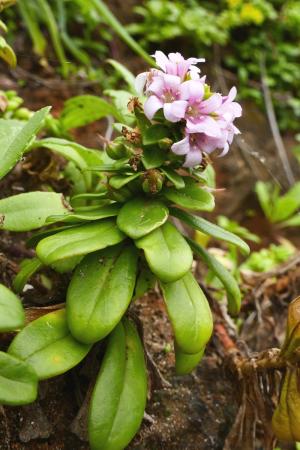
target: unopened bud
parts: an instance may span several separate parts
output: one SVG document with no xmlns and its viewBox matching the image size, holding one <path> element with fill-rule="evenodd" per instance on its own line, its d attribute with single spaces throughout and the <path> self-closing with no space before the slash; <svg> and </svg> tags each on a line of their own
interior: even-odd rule
<svg viewBox="0 0 300 450">
<path fill-rule="evenodd" d="M 106 151 L 108 155 L 111 159 L 118 160 L 123 158 L 130 157 L 132 153 L 130 148 L 126 143 L 125 145 L 125 141 L 123 137 L 118 137 L 113 141 L 108 144 L 106 148 Z"/>
<path fill-rule="evenodd" d="M 169 138 L 163 138 L 158 141 L 158 146 L 159 144 L 160 149 L 165 150 L 169 150 L 171 147 L 173 143 L 173 141 Z"/>
<path fill-rule="evenodd" d="M 156 170 L 150 170 L 144 174 L 144 180 L 142 184 L 142 187 L 145 193 L 148 193 L 155 194 L 161 191 L 163 184 L 164 178 L 160 171 Z"/>
</svg>

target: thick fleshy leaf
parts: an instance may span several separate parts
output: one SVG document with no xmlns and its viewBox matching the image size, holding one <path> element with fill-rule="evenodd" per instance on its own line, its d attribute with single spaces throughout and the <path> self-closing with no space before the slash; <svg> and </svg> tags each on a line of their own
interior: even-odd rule
<svg viewBox="0 0 300 450">
<path fill-rule="evenodd" d="M 112 331 L 121 319 L 129 305 L 133 294 L 135 283 L 137 267 L 137 251 L 134 246 L 128 247 L 116 246 L 108 249 L 90 254 L 85 257 L 78 266 L 73 276 L 67 292 L 67 318 L 69 327 L 71 332 L 76 339 L 85 343 L 93 343 L 102 339 Z"/>
<path fill-rule="evenodd" d="M 139 177 L 140 177 L 140 173 L 134 173 L 136 174 L 124 175 L 118 175 L 112 176 L 109 180 L 109 185 L 115 189 L 119 189 L 121 188 L 130 182 Z"/>
<path fill-rule="evenodd" d="M 141 268 L 140 272 L 137 277 L 133 300 L 142 297 L 145 293 L 154 288 L 156 282 L 156 278 L 155 276 L 146 265 L 145 266 Z"/>
<path fill-rule="evenodd" d="M 127 320 L 123 320 L 110 335 L 106 351 L 91 400 L 90 406 L 88 426 L 90 446 L 94 450 L 110 450 L 125 449 L 139 429 L 144 414 L 147 392 L 147 375 L 142 345 L 135 326 Z"/>
<path fill-rule="evenodd" d="M 217 259 L 198 244 L 192 240 L 188 239 L 192 249 L 207 265 L 214 273 L 219 279 L 223 285 L 227 293 L 228 306 L 228 310 L 231 315 L 235 316 L 239 313 L 241 304 L 241 293 L 237 282 L 234 277 Z"/>
<path fill-rule="evenodd" d="M 300 372 L 298 368 L 288 367 L 284 376 L 284 380 L 282 385 L 279 402 L 274 412 L 272 419 L 272 428 L 277 438 L 284 441 L 300 441 L 300 429 L 299 425 L 300 417 L 300 395 L 299 386 Z"/>
<path fill-rule="evenodd" d="M 118 229 L 115 222 L 109 219 L 106 219 L 99 222 L 90 223 L 75 227 L 59 232 L 40 241 L 36 249 L 37 254 L 39 258 L 44 264 L 49 265 L 58 261 L 75 256 L 79 256 L 93 252 L 118 243 L 125 239 L 125 235 Z"/>
<path fill-rule="evenodd" d="M 169 317 L 171 322 L 177 345 L 184 353 L 191 354 L 200 353 L 210 339 L 213 329 L 213 323 L 212 314 L 207 300 L 199 285 L 190 272 L 179 280 L 171 283 L 160 283 L 161 285 Z"/>
<path fill-rule="evenodd" d="M 170 210 L 170 214 L 175 217 L 181 220 L 193 228 L 217 239 L 219 239 L 239 247 L 243 254 L 249 254 L 250 250 L 248 245 L 240 238 L 234 234 L 200 217 L 195 216 L 188 213 L 177 208 L 172 207 Z"/>
<path fill-rule="evenodd" d="M 198 353 L 194 354 L 189 354 L 182 352 L 182 351 L 175 343 L 175 368 L 176 372 L 178 375 L 182 375 L 189 374 L 199 363 L 204 355 L 205 347 Z"/>
<path fill-rule="evenodd" d="M 12 231 L 27 231 L 39 228 L 45 225 L 47 217 L 50 215 L 65 215 L 70 213 L 70 208 L 61 194 L 50 192 L 41 192 L 37 191 L 33 192 L 24 193 L 5 198 L 0 200 L 0 229 Z"/>
<path fill-rule="evenodd" d="M 0 405 L 22 405 L 31 403 L 36 400 L 38 390 L 38 378 L 33 368 L 25 362 L 6 353 L 0 351 Z"/>
<path fill-rule="evenodd" d="M 157 146 L 149 146 L 145 147 L 143 151 L 142 160 L 144 167 L 148 170 L 159 167 L 163 164 L 167 157 L 166 155 L 167 155 L 165 150 L 161 149 L 156 145 Z"/>
<path fill-rule="evenodd" d="M 185 184 L 184 177 L 180 176 L 176 171 L 169 168 L 163 167 L 165 168 L 161 168 L 161 170 L 165 175 L 168 180 L 174 185 L 176 189 L 181 189 L 185 187 Z"/>
<path fill-rule="evenodd" d="M 6 332 L 16 330 L 23 327 L 25 322 L 25 316 L 22 304 L 19 298 L 7 288 L 4 285 L 0 284 L 0 332 Z"/>
<path fill-rule="evenodd" d="M 114 106 L 103 99 L 93 95 L 78 95 L 80 96 L 73 97 L 65 102 L 64 108 L 61 114 L 60 120 L 63 126 L 67 130 L 83 126 L 110 115 L 121 121 L 123 117 Z"/>
<path fill-rule="evenodd" d="M 196 182 L 184 176 L 185 187 L 179 190 L 174 187 L 164 188 L 163 195 L 170 201 L 182 207 L 193 210 L 200 211 L 213 211 L 215 204 L 213 195 L 209 192 L 205 190 Z"/>
<path fill-rule="evenodd" d="M 33 138 L 38 132 L 43 124 L 45 118 L 50 111 L 50 107 L 45 107 L 34 114 L 26 124 L 22 122 L 15 127 L 17 121 L 13 121 L 2 119 L 0 121 L 0 179 L 9 172 L 20 159 Z"/>
<path fill-rule="evenodd" d="M 143 237 L 135 241 L 136 246 L 144 250 L 146 260 L 152 272 L 162 281 L 167 282 L 175 281 L 181 278 L 190 270 L 193 260 L 193 256 L 190 248 L 186 241 L 174 226 L 170 222 L 166 222 L 165 224 Z"/>
<path fill-rule="evenodd" d="M 151 145 L 156 144 L 162 139 L 168 137 L 169 133 L 169 129 L 163 125 L 159 124 L 154 124 L 147 128 L 143 134 L 143 145 L 148 146 L 146 145 Z"/>
<path fill-rule="evenodd" d="M 81 212 L 76 211 L 73 213 L 58 216 L 56 215 L 52 215 L 47 218 L 47 223 L 54 223 L 59 221 L 66 223 L 77 223 L 89 221 L 93 221 L 111 217 L 117 216 L 120 210 L 120 205 L 116 204 L 113 204 L 89 210 L 84 210 Z"/>
<path fill-rule="evenodd" d="M 143 198 L 137 198 L 126 203 L 122 208 L 118 215 L 117 222 L 119 229 L 133 239 L 137 239 L 149 233 L 164 224 L 168 217 L 168 208 L 160 201 Z"/>
<path fill-rule="evenodd" d="M 58 310 L 45 315 L 28 324 L 13 340 L 9 346 L 8 353 L 30 364 L 34 369 L 39 379 L 45 379 L 53 377 L 66 372 L 78 364 L 87 354 L 92 346 L 80 343 L 74 339 L 71 335 L 67 325 L 65 310 Z"/>
</svg>

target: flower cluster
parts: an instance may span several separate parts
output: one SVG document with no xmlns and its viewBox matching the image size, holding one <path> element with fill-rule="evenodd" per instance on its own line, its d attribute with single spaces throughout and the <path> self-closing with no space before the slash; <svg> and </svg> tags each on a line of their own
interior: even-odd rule
<svg viewBox="0 0 300 450">
<path fill-rule="evenodd" d="M 233 123 L 236 117 L 240 117 L 242 112 L 241 106 L 234 100 L 236 96 L 236 87 L 232 88 L 227 96 L 223 96 L 219 93 L 212 93 L 206 82 L 206 77 L 200 77 L 200 69 L 196 67 L 196 64 L 205 60 L 194 58 L 184 59 L 180 53 L 170 53 L 167 57 L 162 51 L 157 51 L 154 55 L 157 66 L 161 69 L 152 69 L 137 76 L 136 81 L 136 88 L 138 92 L 145 92 L 147 99 L 144 105 L 145 114 L 151 121 L 158 110 L 162 109 L 164 116 L 169 122 L 185 122 L 184 138 L 172 145 L 172 151 L 178 155 L 185 155 L 184 167 L 194 167 L 201 163 L 203 151 L 209 154 L 216 149 L 222 149 L 221 155 L 226 154 L 235 134 L 240 133 Z"/>
</svg>

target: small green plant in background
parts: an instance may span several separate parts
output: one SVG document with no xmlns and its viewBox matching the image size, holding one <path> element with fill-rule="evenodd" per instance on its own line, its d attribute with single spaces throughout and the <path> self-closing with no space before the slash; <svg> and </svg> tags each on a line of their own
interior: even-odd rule
<svg viewBox="0 0 300 450">
<path fill-rule="evenodd" d="M 300 182 L 295 183 L 293 187 L 284 195 L 280 195 L 280 190 L 279 186 L 272 183 L 260 181 L 256 183 L 255 190 L 261 207 L 267 219 L 272 223 L 277 224 L 281 227 L 292 227 L 300 225 L 300 216 L 298 212 L 300 205 Z"/>
<path fill-rule="evenodd" d="M 111 12 L 102 0 L 56 0 L 52 2 L 45 0 L 19 0 L 14 11 L 10 11 L 8 18 L 14 27 L 14 32 L 11 32 L 11 40 L 13 40 L 17 22 L 21 21 L 32 42 L 34 51 L 39 57 L 42 64 L 48 64 L 50 50 L 49 41 L 59 63 L 62 76 L 66 77 L 83 68 L 86 76 L 93 78 L 100 71 L 93 68 L 93 60 L 99 62 L 99 58 L 103 61 L 108 55 L 108 43 L 112 38 L 111 30 L 119 36 L 129 47 L 151 65 L 152 62 L 148 55 L 137 42 L 133 40 L 127 31 Z"/>
<path fill-rule="evenodd" d="M 12 48 L 7 42 L 4 37 L 0 35 L 0 58 L 4 60 L 10 67 L 14 68 L 16 65 L 16 56 Z M 2 0 L 0 3 L 0 13 L 6 8 L 14 4 L 16 0 Z M 4 32 L 5 34 L 8 30 L 6 24 L 0 19 L 0 32 Z"/>
</svg>

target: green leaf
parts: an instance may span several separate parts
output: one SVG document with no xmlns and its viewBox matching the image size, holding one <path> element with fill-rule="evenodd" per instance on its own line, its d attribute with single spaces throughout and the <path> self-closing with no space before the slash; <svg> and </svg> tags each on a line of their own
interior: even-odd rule
<svg viewBox="0 0 300 450">
<path fill-rule="evenodd" d="M 177 280 L 185 275 L 190 270 L 193 260 L 193 256 L 190 248 L 186 241 L 174 226 L 170 222 L 166 222 L 165 224 L 143 237 L 135 241 L 136 246 L 144 250 L 145 256 L 151 270 L 159 279 L 165 282 L 169 282 Z"/>
<path fill-rule="evenodd" d="M 213 211 L 215 204 L 213 195 L 209 192 L 201 188 L 198 183 L 195 182 L 187 177 L 184 178 L 185 183 L 185 187 L 179 190 L 172 187 L 168 188 L 164 188 L 163 194 L 169 201 L 185 208 L 194 210 L 199 211 Z"/>
<path fill-rule="evenodd" d="M 116 204 L 113 204 L 105 206 L 98 208 L 98 207 L 89 211 L 76 212 L 76 211 L 72 214 L 63 215 L 57 216 L 59 215 L 52 215 L 47 218 L 47 223 L 55 222 L 74 223 L 89 221 L 93 221 L 111 217 L 117 216 L 120 210 L 120 205 Z"/>
<path fill-rule="evenodd" d="M 7 288 L 4 285 L 0 284 L 0 332 L 7 332 L 16 330 L 23 327 L 25 322 L 25 316 L 22 304 L 18 297 Z"/>
<path fill-rule="evenodd" d="M 47 265 L 50 265 L 58 261 L 75 256 L 84 255 L 103 248 L 114 245 L 125 239 L 125 235 L 118 229 L 114 221 L 106 218 L 105 220 L 98 222 L 86 224 L 59 232 L 40 241 L 36 249 L 37 255 L 42 262 Z"/>
<path fill-rule="evenodd" d="M 4 60 L 9 66 L 13 68 L 15 67 L 17 62 L 15 53 L 14 52 L 11 46 L 8 44 L 3 36 L 0 36 L 0 58 Z"/>
<path fill-rule="evenodd" d="M 171 322 L 176 342 L 178 346 L 184 353 L 191 354 L 197 354 L 201 352 L 209 340 L 213 330 L 213 321 L 211 311 L 209 305 L 205 296 L 192 274 L 189 272 L 180 279 L 171 283 L 160 283 L 165 301 L 169 318 Z"/>
<path fill-rule="evenodd" d="M 156 283 L 156 278 L 155 276 L 146 265 L 141 268 L 141 269 L 139 274 L 137 278 L 136 284 L 134 292 L 133 300 L 140 298 L 146 293 L 150 290 L 154 288 Z"/>
<path fill-rule="evenodd" d="M 0 351 L 0 405 L 23 405 L 31 403 L 36 400 L 38 391 L 38 381 L 37 376 L 33 368 L 32 368 L 26 363 L 4 352 Z"/>
<path fill-rule="evenodd" d="M 121 76 L 127 84 L 130 90 L 133 94 L 136 94 L 135 87 L 135 77 L 124 65 L 113 59 L 109 59 L 106 61 L 114 67 L 114 68 Z"/>
<path fill-rule="evenodd" d="M 35 371 L 39 379 L 47 379 L 64 373 L 78 364 L 87 354 L 92 346 L 80 343 L 73 338 L 70 333 L 67 324 L 65 310 L 57 310 L 41 317 L 28 324 L 13 340 L 9 346 L 8 353 L 28 363 Z"/>
<path fill-rule="evenodd" d="M 171 207 L 170 210 L 171 215 L 179 219 L 187 224 L 193 228 L 217 239 L 219 239 L 239 247 L 243 254 L 249 254 L 250 250 L 249 246 L 240 238 L 234 234 L 204 219 L 200 217 L 195 216 L 188 213 L 179 209 Z"/>
<path fill-rule="evenodd" d="M 35 192 L 24 193 L 5 198 L 0 200 L 0 229 L 12 231 L 30 231 L 41 227 L 45 225 L 47 217 L 54 214 L 61 215 L 69 214 L 70 208 L 61 194 L 50 192 L 41 192 L 37 191 Z"/>
<path fill-rule="evenodd" d="M 13 286 L 14 290 L 18 293 L 22 292 L 23 289 L 28 280 L 32 277 L 35 272 L 39 270 L 42 266 L 42 264 L 38 258 L 33 258 L 31 259 L 26 259 L 22 261 L 20 266 L 20 270 L 16 276 L 13 281 Z"/>
<path fill-rule="evenodd" d="M 199 353 L 193 354 L 189 354 L 182 352 L 182 351 L 175 343 L 175 366 L 176 374 L 181 375 L 185 375 L 190 373 L 199 363 L 203 357 L 205 349 L 205 346 Z"/>
<path fill-rule="evenodd" d="M 14 120 L 12 125 L 9 120 L 0 119 L 0 156 L 1 160 L 0 167 L 0 179 L 10 171 L 19 160 L 25 151 L 32 138 L 36 135 L 42 126 L 45 118 L 50 111 L 50 107 L 45 107 L 34 114 L 26 124 L 21 127 L 18 125 L 15 131 L 11 132 L 13 127 L 17 123 Z"/>
<path fill-rule="evenodd" d="M 102 339 L 110 333 L 119 322 L 127 309 L 131 300 L 135 284 L 137 265 L 137 251 L 133 246 L 123 248 L 119 246 L 115 246 L 106 250 L 87 255 L 78 266 L 73 276 L 67 292 L 67 317 L 70 330 L 74 337 L 80 341 L 86 343 L 93 343 Z"/>
<path fill-rule="evenodd" d="M 145 168 L 146 169 L 148 170 L 159 167 L 165 162 L 166 158 L 166 151 L 161 149 L 157 146 L 147 146 L 147 147 L 143 149 L 142 161 Z"/>
<path fill-rule="evenodd" d="M 75 224 L 77 225 L 71 225 L 59 226 L 52 228 L 44 229 L 40 231 L 34 233 L 26 242 L 26 246 L 32 248 L 36 246 L 41 240 L 58 232 L 66 230 L 72 228 L 79 225 L 80 224 Z"/>
<path fill-rule="evenodd" d="M 283 227 L 289 227 L 296 226 L 300 226 L 300 213 L 298 213 L 287 220 L 283 222 L 281 222 L 280 226 Z"/>
<path fill-rule="evenodd" d="M 155 66 L 154 60 L 146 53 L 136 40 L 132 38 L 126 29 L 111 12 L 107 5 L 101 0 L 92 0 L 92 4 L 98 13 L 101 18 L 101 23 L 104 22 L 112 28 L 118 35 L 133 51 L 144 59 L 151 66 Z"/>
<path fill-rule="evenodd" d="M 134 173 L 136 174 L 124 175 L 118 175 L 112 176 L 109 180 L 109 185 L 115 189 L 120 189 L 127 184 L 132 181 L 139 177 L 140 177 L 141 174 L 139 173 Z"/>
<path fill-rule="evenodd" d="M 128 110 L 128 104 L 131 99 L 132 99 L 133 95 L 132 93 L 127 91 L 121 90 L 105 89 L 104 94 L 111 98 L 114 104 L 120 115 L 122 115 L 122 119 L 121 121 L 122 123 L 119 132 L 121 133 L 125 121 L 125 125 L 133 125 L 135 119 L 133 113 Z"/>
<path fill-rule="evenodd" d="M 143 198 L 136 198 L 126 203 L 122 208 L 118 215 L 117 222 L 119 229 L 133 239 L 138 239 L 149 233 L 164 224 L 168 218 L 169 210 L 162 202 L 154 200 L 150 200 Z"/>
<path fill-rule="evenodd" d="M 57 153 L 62 156 L 67 160 L 73 162 L 83 173 L 83 177 L 84 177 L 87 188 L 90 188 L 91 184 L 91 173 L 86 170 L 90 167 L 94 167 L 96 165 L 102 164 L 102 157 L 101 152 L 96 150 L 85 147 L 74 142 L 63 139 L 57 138 L 52 137 L 36 141 L 31 147 L 31 149 L 36 148 L 46 148 Z"/>
<path fill-rule="evenodd" d="M 93 95 L 80 95 L 72 98 L 66 101 L 62 112 L 60 118 L 63 127 L 67 130 L 83 126 L 93 122 L 109 115 L 111 115 L 121 122 L 123 117 L 113 105 L 98 97 Z"/>
<path fill-rule="evenodd" d="M 228 305 L 228 310 L 231 315 L 235 316 L 239 313 L 241 304 L 241 293 L 237 282 L 231 273 L 213 256 L 198 244 L 192 240 L 188 239 L 192 249 L 207 265 L 219 279 L 223 285 L 227 293 Z"/>
<path fill-rule="evenodd" d="M 166 126 L 159 124 L 154 124 L 147 128 L 143 134 L 143 145 L 147 146 L 150 145 L 156 144 L 162 139 L 169 136 L 169 130 Z"/>
<path fill-rule="evenodd" d="M 124 449 L 129 443 L 137 432 L 142 421 L 146 404 L 147 388 L 147 377 L 143 349 L 139 336 L 135 327 L 130 321 L 124 319 L 110 335 L 106 351 L 91 399 L 88 424 L 88 430 L 90 445 L 93 450 L 111 450 Z"/>
<path fill-rule="evenodd" d="M 274 206 L 272 213 L 272 222 L 279 222 L 287 219 L 300 208 L 300 182 L 294 184 L 294 186 L 284 195 L 277 199 Z"/>
<path fill-rule="evenodd" d="M 169 168 L 163 167 L 165 168 L 161 168 L 161 170 L 165 175 L 171 183 L 173 183 L 175 188 L 177 189 L 181 189 L 185 187 L 185 182 L 183 177 L 179 175 L 176 171 Z"/>
</svg>

